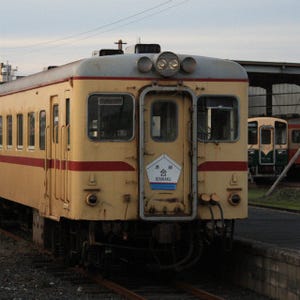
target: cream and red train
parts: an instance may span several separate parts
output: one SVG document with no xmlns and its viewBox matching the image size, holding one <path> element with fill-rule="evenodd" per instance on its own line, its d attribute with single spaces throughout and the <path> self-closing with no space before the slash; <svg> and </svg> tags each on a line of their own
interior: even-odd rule
<svg viewBox="0 0 300 300">
<path fill-rule="evenodd" d="M 276 117 L 268 117 L 253 117 L 248 119 L 248 154 L 249 174 L 253 180 L 266 179 L 274 179 L 280 175 L 288 163 L 289 159 L 289 151 L 288 124 L 287 120 Z"/>
<path fill-rule="evenodd" d="M 0 86 L 0 190 L 2 213 L 10 205 L 21 204 L 23 220 L 33 218 L 33 234 L 36 241 L 87 263 L 92 262 L 102 266 L 111 258 L 130 257 L 148 257 L 147 262 L 162 269 L 175 268 L 179 269 L 194 263 L 199 259 L 203 245 L 212 241 L 217 237 L 228 239 L 232 238 L 234 220 L 247 217 L 247 116 L 248 112 L 247 93 L 248 81 L 246 72 L 241 66 L 231 61 L 192 55 L 178 55 L 171 52 L 160 52 L 159 45 L 146 45 L 138 44 L 133 53 L 111 55 L 110 51 L 103 52 L 110 55 L 96 56 L 44 71 Z"/>
</svg>

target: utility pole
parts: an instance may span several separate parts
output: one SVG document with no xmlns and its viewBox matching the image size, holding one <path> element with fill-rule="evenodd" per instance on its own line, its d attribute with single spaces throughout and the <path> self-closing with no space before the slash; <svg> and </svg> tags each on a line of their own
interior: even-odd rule
<svg viewBox="0 0 300 300">
<path fill-rule="evenodd" d="M 128 43 L 123 42 L 121 39 L 116 42 L 114 43 L 118 45 L 118 49 L 120 50 L 124 50 L 122 48 L 124 47 L 122 46 Z"/>
</svg>

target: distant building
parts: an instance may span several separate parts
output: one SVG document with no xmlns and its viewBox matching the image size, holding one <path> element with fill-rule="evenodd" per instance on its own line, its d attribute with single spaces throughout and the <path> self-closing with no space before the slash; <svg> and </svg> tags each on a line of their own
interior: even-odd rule
<svg viewBox="0 0 300 300">
<path fill-rule="evenodd" d="M 296 115 L 300 116 L 300 63 L 270 62 L 246 61 L 236 61 L 244 67 L 248 74 L 249 80 L 249 116 L 277 116 L 285 118 L 289 118 Z"/>
<path fill-rule="evenodd" d="M 14 69 L 10 64 L 6 63 L 0 63 L 0 84 L 3 83 L 17 79 L 16 75 L 15 77 L 15 73 L 17 70 L 17 68 Z"/>
</svg>

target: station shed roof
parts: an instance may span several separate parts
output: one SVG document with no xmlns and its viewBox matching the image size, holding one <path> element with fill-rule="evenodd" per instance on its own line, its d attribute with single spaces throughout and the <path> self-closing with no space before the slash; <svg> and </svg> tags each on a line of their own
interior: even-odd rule
<svg viewBox="0 0 300 300">
<path fill-rule="evenodd" d="M 276 62 L 271 62 L 249 61 L 235 61 L 245 68 L 246 72 L 248 73 L 249 81 L 250 86 L 256 86 L 264 88 L 268 88 L 274 84 L 287 83 L 300 85 L 300 63 Z"/>
</svg>

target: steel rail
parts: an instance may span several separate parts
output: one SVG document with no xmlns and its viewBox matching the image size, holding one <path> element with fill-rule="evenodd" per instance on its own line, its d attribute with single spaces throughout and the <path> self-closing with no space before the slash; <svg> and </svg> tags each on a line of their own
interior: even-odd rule
<svg viewBox="0 0 300 300">
<path fill-rule="evenodd" d="M 210 293 L 201 289 L 199 289 L 189 284 L 181 282 L 176 282 L 175 285 L 176 288 L 180 289 L 192 294 L 198 298 L 204 300 L 225 300 L 225 299 L 216 295 Z"/>
<path fill-rule="evenodd" d="M 92 281 L 116 293 L 117 294 L 122 296 L 129 300 L 145 300 L 147 299 L 143 297 L 124 287 L 116 283 L 103 278 L 102 276 L 95 274 L 91 274 L 80 268 L 74 268 L 75 271 L 82 274 L 87 277 Z"/>
</svg>

